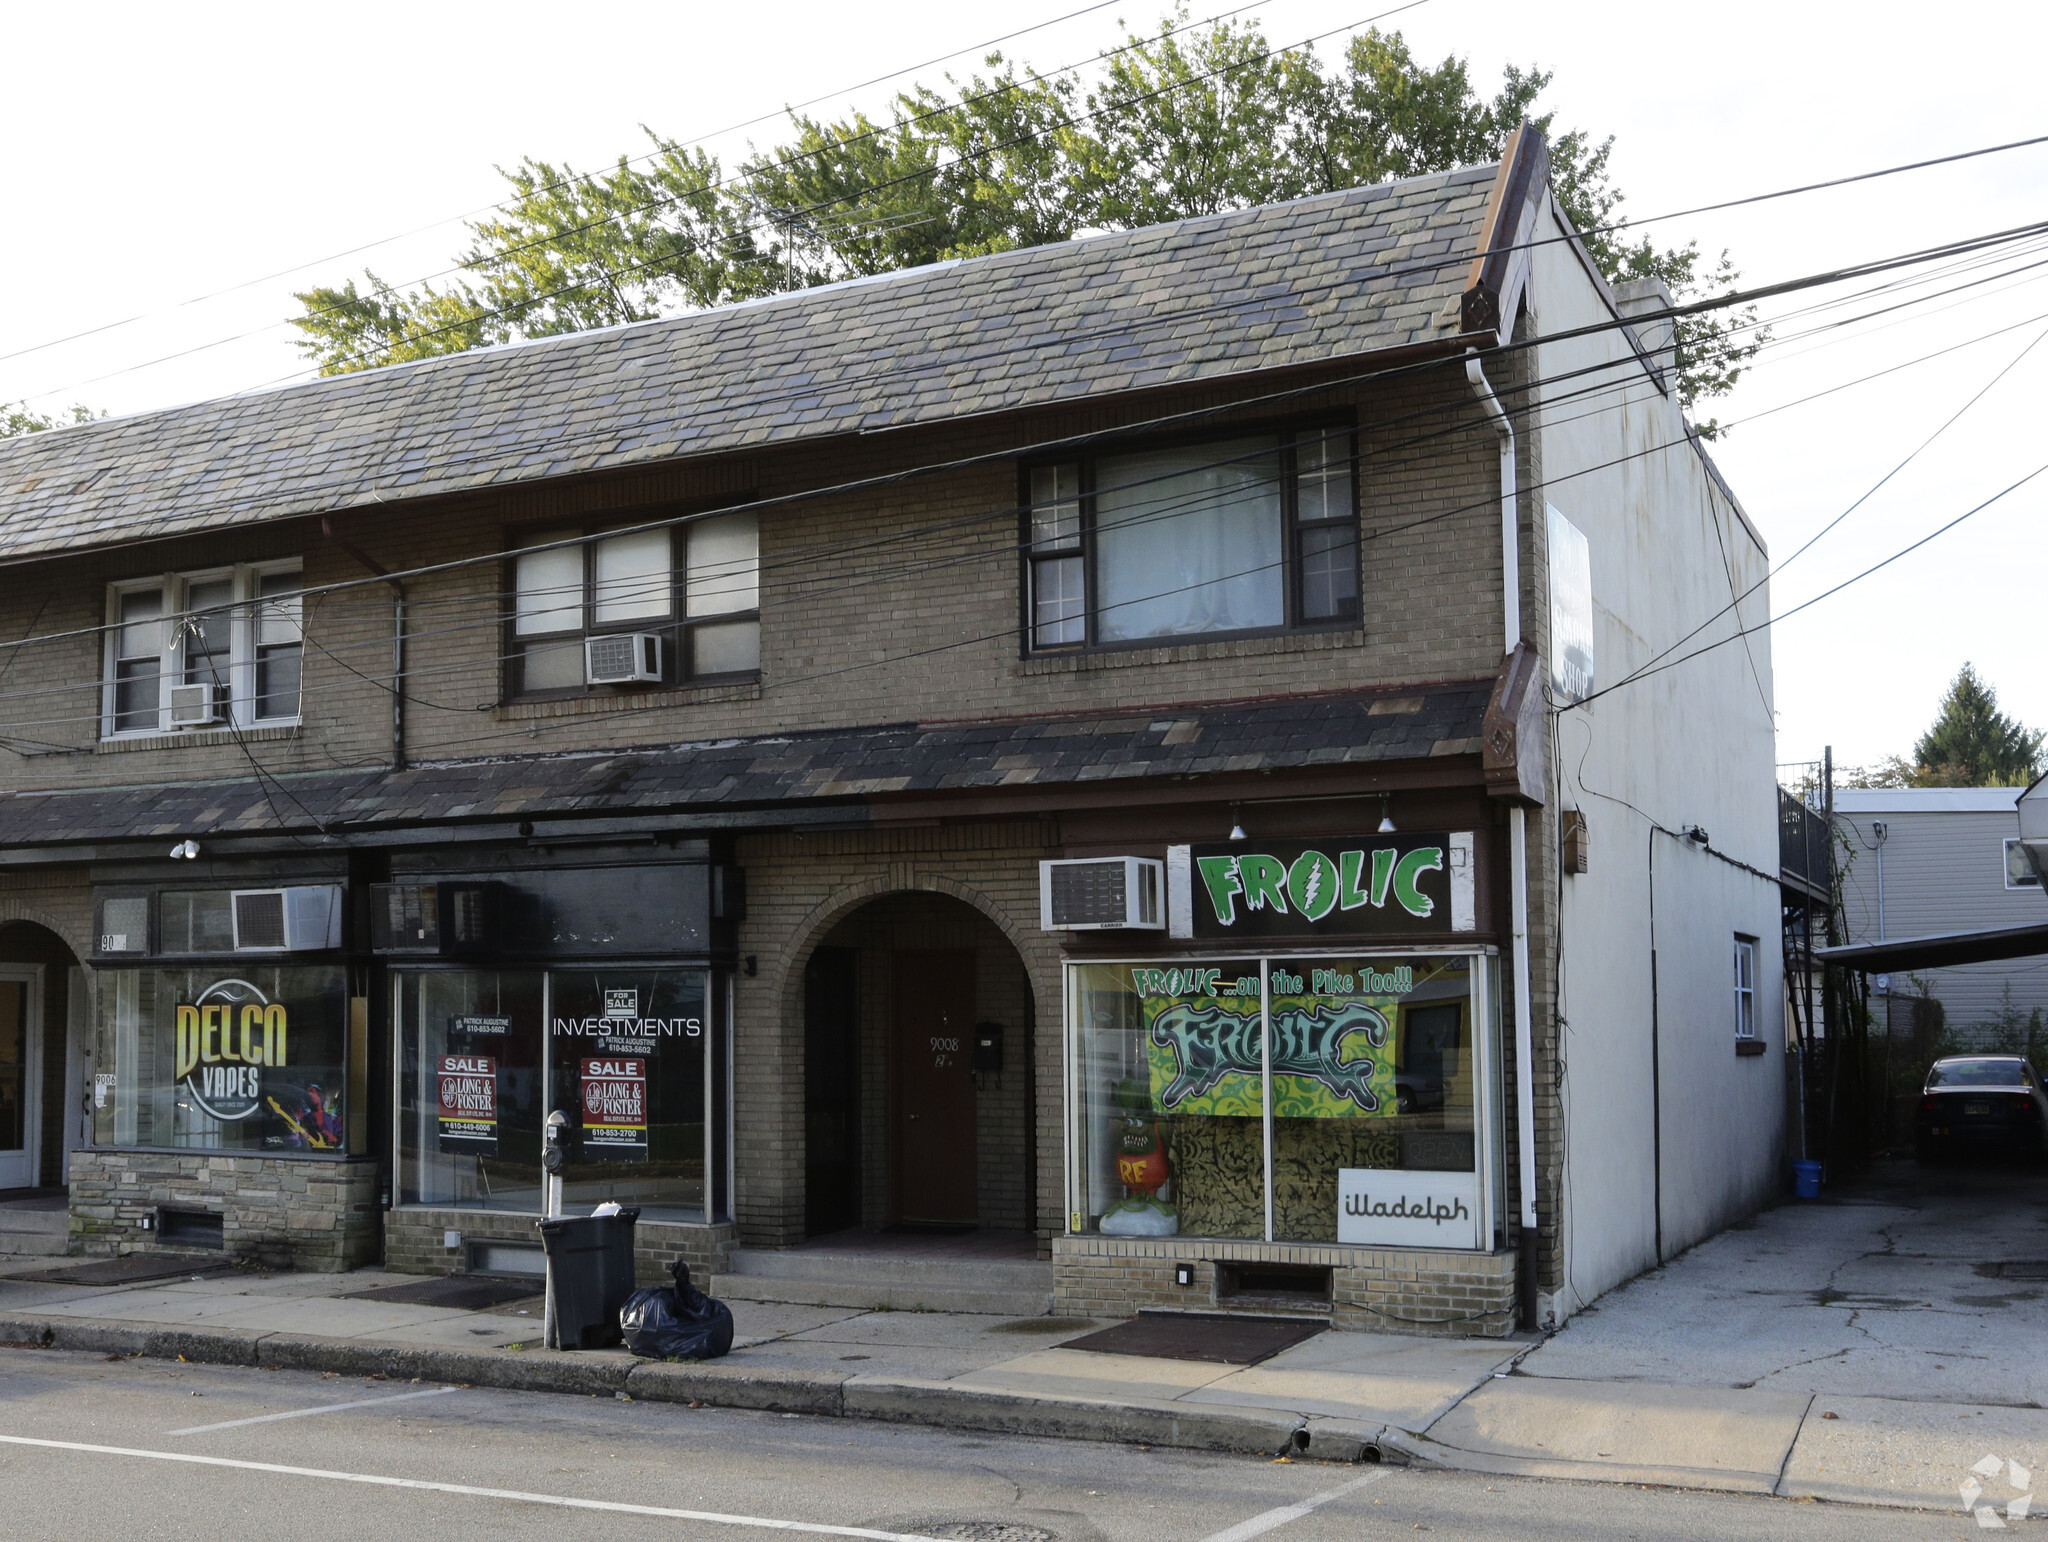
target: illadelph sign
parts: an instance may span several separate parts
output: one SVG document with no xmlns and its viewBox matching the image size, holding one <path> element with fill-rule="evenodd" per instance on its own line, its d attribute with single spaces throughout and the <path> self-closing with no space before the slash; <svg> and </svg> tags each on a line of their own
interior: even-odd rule
<svg viewBox="0 0 2048 1542">
<path fill-rule="evenodd" d="M 1202 939 L 1334 937 L 1466 932 L 1476 929 L 1472 833 L 1452 832 L 1365 837 L 1284 844 L 1227 843 L 1168 848 L 1169 918 L 1172 934 Z"/>
</svg>

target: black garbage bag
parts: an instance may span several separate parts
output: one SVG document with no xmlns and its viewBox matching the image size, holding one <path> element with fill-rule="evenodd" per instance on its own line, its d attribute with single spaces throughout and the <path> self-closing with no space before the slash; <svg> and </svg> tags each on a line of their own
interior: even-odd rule
<svg viewBox="0 0 2048 1542">
<path fill-rule="evenodd" d="M 688 1264 L 678 1259 L 670 1266 L 675 1285 L 639 1289 L 629 1296 L 620 1312 L 620 1325 L 626 1346 L 637 1356 L 666 1360 L 706 1360 L 726 1355 L 730 1349 L 734 1331 L 734 1316 L 724 1302 L 708 1297 L 692 1285 Z"/>
</svg>

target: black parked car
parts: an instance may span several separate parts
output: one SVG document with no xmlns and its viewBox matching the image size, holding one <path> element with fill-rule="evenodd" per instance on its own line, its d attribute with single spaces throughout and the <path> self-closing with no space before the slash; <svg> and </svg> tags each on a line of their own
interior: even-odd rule
<svg viewBox="0 0 2048 1542">
<path fill-rule="evenodd" d="M 1930 1067 L 1916 1119 L 1916 1155 L 1922 1162 L 1965 1151 L 1976 1153 L 2001 1152 L 2028 1158 L 2041 1157 L 2048 1132 L 2048 1103 L 2038 1075 L 2028 1061 L 2016 1056 L 1974 1055 L 1943 1058 Z"/>
</svg>

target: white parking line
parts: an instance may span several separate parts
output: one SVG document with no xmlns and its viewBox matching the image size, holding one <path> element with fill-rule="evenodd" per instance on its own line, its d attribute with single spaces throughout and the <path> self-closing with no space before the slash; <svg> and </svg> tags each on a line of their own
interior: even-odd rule
<svg viewBox="0 0 2048 1542">
<path fill-rule="evenodd" d="M 1306 1516 L 1322 1505 L 1382 1480 L 1388 1475 L 1388 1468 L 1379 1467 L 1365 1475 L 1305 1501 L 1268 1511 L 1206 1538 L 1202 1542 L 1243 1542 Z"/>
<path fill-rule="evenodd" d="M 172 1452 L 0 1435 L 0 1444 L 179 1463 L 410 1490 L 513 1501 L 561 1508 L 699 1521 L 714 1524 L 830 1536 L 874 1539 L 878 1542 L 931 1542 L 931 1538 L 871 1529 L 634 1504 L 368 1474 L 326 1470 Z"/>
<path fill-rule="evenodd" d="M 425 1390 L 307 1408 L 168 1431 L 170 1436 L 184 1436 L 263 1423 L 300 1418 L 340 1411 L 372 1407 L 388 1403 L 442 1395 L 462 1390 L 456 1387 L 438 1387 Z"/>
</svg>

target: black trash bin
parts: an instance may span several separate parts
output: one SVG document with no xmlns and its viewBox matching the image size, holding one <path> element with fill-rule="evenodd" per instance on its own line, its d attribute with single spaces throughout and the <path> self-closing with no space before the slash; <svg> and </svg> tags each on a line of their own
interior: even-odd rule
<svg viewBox="0 0 2048 1542">
<path fill-rule="evenodd" d="M 618 1313 L 634 1288 L 634 1235 L 639 1209 L 624 1208 L 611 1215 L 544 1220 L 540 1223 L 552 1300 L 557 1343 L 564 1349 L 589 1349 L 615 1346 L 623 1342 Z"/>
</svg>

